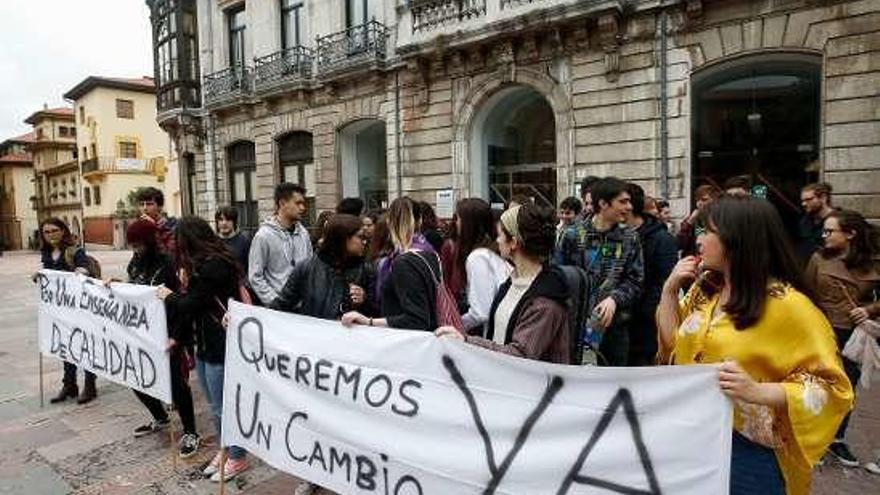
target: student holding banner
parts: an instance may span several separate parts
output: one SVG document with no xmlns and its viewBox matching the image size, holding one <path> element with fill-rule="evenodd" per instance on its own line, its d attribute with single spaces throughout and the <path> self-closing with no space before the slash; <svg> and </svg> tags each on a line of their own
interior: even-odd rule
<svg viewBox="0 0 880 495">
<path fill-rule="evenodd" d="M 134 284 L 166 287 L 171 290 L 178 290 L 178 281 L 175 271 L 174 260 L 167 254 L 160 251 L 157 240 L 158 227 L 155 223 L 148 220 L 141 219 L 129 225 L 126 234 L 127 241 L 134 254 L 127 267 L 129 282 Z M 185 346 L 192 342 L 186 342 L 179 334 L 179 323 L 173 314 L 169 313 L 167 326 L 170 340 L 169 350 L 172 399 L 179 415 L 184 432 L 179 441 L 179 454 L 181 458 L 188 458 L 197 453 L 200 443 L 200 438 L 196 431 L 192 394 L 188 384 L 188 373 Z M 169 418 L 162 401 L 134 389 L 135 394 L 153 416 L 152 422 L 134 429 L 135 438 L 166 429 L 169 424 Z"/>
<path fill-rule="evenodd" d="M 346 214 L 335 214 L 325 226 L 323 241 L 316 254 L 306 261 L 297 265 L 279 295 L 269 306 L 274 309 L 330 320 L 339 320 L 342 315 L 350 310 L 357 309 L 366 314 L 373 314 L 372 295 L 375 278 L 375 272 L 371 265 L 363 259 L 365 242 L 362 236 L 362 222 L 358 217 Z"/>
<path fill-rule="evenodd" d="M 657 317 L 661 356 L 676 364 L 719 363 L 719 384 L 722 391 L 733 400 L 734 408 L 730 495 L 808 495 L 812 469 L 829 446 L 842 419 L 852 406 L 853 392 L 839 358 L 832 327 L 810 298 L 777 211 L 768 201 L 746 197 L 723 197 L 701 210 L 697 219 L 697 244 L 701 260 L 689 255 L 677 264 L 664 286 Z M 677 296 L 682 287 L 696 280 L 681 303 Z"/>
<path fill-rule="evenodd" d="M 233 254 L 205 220 L 194 216 L 186 216 L 179 221 L 176 230 L 176 243 L 178 251 L 178 264 L 188 275 L 189 282 L 186 294 L 177 293 L 166 287 L 158 287 L 157 296 L 164 300 L 169 313 L 182 320 L 191 321 L 192 325 L 181 326 L 179 336 L 184 340 L 195 338 L 197 359 L 196 368 L 214 420 L 219 438 L 221 430 L 223 407 L 223 389 L 226 333 L 222 323 L 228 299 L 238 297 L 243 278 Z M 234 446 L 228 448 L 228 457 L 224 469 L 226 481 L 232 478 L 249 468 L 244 449 Z M 220 462 L 223 452 L 218 452 L 203 473 L 216 482 L 220 481 Z"/>
<path fill-rule="evenodd" d="M 342 322 L 345 326 L 354 324 L 416 330 L 431 331 L 437 327 L 436 295 L 437 286 L 434 280 L 440 276 L 441 270 L 439 258 L 431 246 L 418 231 L 419 224 L 413 209 L 417 207 L 412 200 L 406 197 L 401 197 L 393 201 L 388 210 L 388 227 L 395 251 L 379 267 L 378 282 L 382 318 L 371 318 L 357 311 L 352 311 L 343 315 Z"/>
<path fill-rule="evenodd" d="M 542 209 L 533 203 L 512 207 L 503 213 L 497 229 L 497 243 L 502 256 L 513 262 L 515 268 L 511 276 L 500 288 L 493 301 L 488 319 L 487 337 L 465 336 L 453 327 L 441 327 L 436 330 L 436 336 L 459 339 L 475 345 L 515 356 L 542 361 L 566 364 L 570 362 L 570 325 L 567 305 L 568 289 L 564 275 L 548 264 L 555 242 L 555 219 L 551 211 Z"/>
<path fill-rule="evenodd" d="M 61 271 L 78 272 L 88 276 L 89 261 L 83 248 L 77 247 L 69 227 L 60 219 L 52 217 L 43 220 L 40 225 L 41 239 L 41 261 L 44 269 Z M 81 395 L 76 382 L 76 374 L 77 366 L 69 362 L 65 361 L 63 365 L 64 372 L 62 389 L 56 396 L 50 399 L 51 404 L 63 402 L 70 398 L 77 398 L 78 404 L 85 404 L 95 399 L 97 395 L 96 388 L 96 375 L 88 371 L 84 371 L 84 388 Z"/>
</svg>

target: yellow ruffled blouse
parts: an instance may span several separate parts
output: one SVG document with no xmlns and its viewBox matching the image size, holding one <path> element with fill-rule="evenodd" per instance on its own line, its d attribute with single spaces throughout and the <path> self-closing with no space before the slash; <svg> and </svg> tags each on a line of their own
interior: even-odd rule
<svg viewBox="0 0 880 495">
<path fill-rule="evenodd" d="M 789 286 L 773 282 L 768 289 L 768 300 L 763 314 L 755 325 L 742 331 L 736 330 L 732 320 L 723 312 L 712 318 L 720 295 L 708 297 L 694 284 L 679 306 L 680 325 L 672 349 L 661 349 L 661 356 L 676 364 L 717 363 L 731 359 L 737 361 L 755 381 L 781 383 L 786 391 L 787 404 L 785 409 L 774 408 L 734 401 L 734 429 L 751 441 L 774 449 L 786 484 L 786 495 L 809 495 L 812 468 L 821 458 L 832 441 L 839 425 L 853 404 L 853 389 L 843 370 L 832 328 L 824 315 L 806 296 Z"/>
</svg>

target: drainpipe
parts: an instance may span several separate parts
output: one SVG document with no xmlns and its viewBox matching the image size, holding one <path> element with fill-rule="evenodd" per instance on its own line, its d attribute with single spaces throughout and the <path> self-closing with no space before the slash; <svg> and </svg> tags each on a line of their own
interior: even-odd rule
<svg viewBox="0 0 880 495">
<path fill-rule="evenodd" d="M 403 196 L 402 191 L 402 158 L 401 135 L 401 120 L 400 97 L 400 86 L 399 77 L 400 71 L 399 69 L 395 71 L 395 134 L 396 170 L 396 178 L 397 196 L 399 197 Z"/>
<path fill-rule="evenodd" d="M 668 106 L 668 75 L 667 70 L 668 62 L 667 51 L 668 43 L 667 30 L 668 16 L 664 7 L 660 15 L 660 148 L 661 162 L 660 195 L 663 199 L 668 199 L 669 195 L 669 177 L 668 118 L 667 114 Z"/>
</svg>

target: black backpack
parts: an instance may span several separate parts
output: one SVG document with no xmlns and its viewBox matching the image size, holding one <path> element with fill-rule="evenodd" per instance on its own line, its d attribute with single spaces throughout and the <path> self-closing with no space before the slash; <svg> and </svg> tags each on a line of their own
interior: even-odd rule
<svg viewBox="0 0 880 495">
<path fill-rule="evenodd" d="M 567 308 L 571 317 L 569 338 L 570 360 L 571 364 L 580 364 L 582 351 L 582 335 L 586 327 L 589 316 L 589 309 L 587 305 L 588 279 L 585 271 L 577 266 L 562 265 L 556 267 L 564 275 L 568 290 Z"/>
</svg>

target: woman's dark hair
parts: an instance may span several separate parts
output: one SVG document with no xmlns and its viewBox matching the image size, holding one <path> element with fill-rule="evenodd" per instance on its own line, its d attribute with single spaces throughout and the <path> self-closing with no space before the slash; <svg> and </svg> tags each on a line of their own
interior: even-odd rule
<svg viewBox="0 0 880 495">
<path fill-rule="evenodd" d="M 555 245 L 556 227 L 556 219 L 552 209 L 539 206 L 533 203 L 529 203 L 521 206 L 517 215 L 517 225 L 522 243 L 522 249 L 525 254 L 537 258 L 543 262 L 549 258 Z M 513 238 L 512 234 L 504 227 L 504 223 L 500 222 L 503 231 L 508 238 Z"/>
<path fill-rule="evenodd" d="M 860 213 L 850 210 L 835 210 L 825 218 L 835 218 L 843 232 L 855 235 L 850 242 L 849 252 L 843 261 L 848 269 L 859 271 L 870 271 L 877 255 L 880 254 L 880 232 L 865 219 Z M 823 249 L 823 254 L 827 253 Z"/>
<path fill-rule="evenodd" d="M 636 183 L 629 182 L 631 183 L 626 183 L 626 190 L 630 195 L 633 215 L 640 217 L 644 216 L 645 207 L 647 199 L 644 189 Z"/>
<path fill-rule="evenodd" d="M 312 241 L 316 246 L 324 237 L 327 223 L 331 220 L 335 213 L 329 210 L 326 210 L 319 213 L 315 222 L 315 226 L 312 233 L 313 235 Z"/>
<path fill-rule="evenodd" d="M 385 211 L 384 209 L 377 208 L 373 209 L 367 211 L 364 216 L 371 219 L 374 225 L 379 222 L 380 218 L 384 215 Z"/>
<path fill-rule="evenodd" d="M 235 256 L 225 242 L 217 236 L 206 220 L 196 216 L 188 215 L 179 219 L 175 231 L 176 246 L 178 258 L 178 264 L 190 274 L 194 273 L 194 266 L 209 258 L 219 259 L 227 263 L 235 269 L 239 282 L 243 275 Z"/>
<path fill-rule="evenodd" d="M 462 280 L 465 284 L 467 279 L 466 270 L 466 264 L 467 256 L 476 248 L 487 248 L 497 252 L 497 246 L 494 241 L 494 222 L 490 205 L 484 200 L 477 198 L 467 198 L 459 201 L 456 206 L 456 215 L 461 226 L 461 231 L 457 236 L 457 243 L 455 269 L 459 271 Z"/>
<path fill-rule="evenodd" d="M 388 226 L 387 215 L 382 214 L 374 224 L 373 236 L 371 240 L 367 257 L 369 261 L 374 262 L 380 258 L 389 255 L 394 249 L 393 243 L 391 239 L 390 230 Z"/>
<path fill-rule="evenodd" d="M 46 225 L 52 225 L 58 228 L 62 231 L 62 238 L 57 248 L 62 252 L 69 247 L 76 245 L 68 225 L 63 221 L 56 217 L 45 218 L 39 225 L 40 235 L 40 250 L 44 253 L 51 253 L 54 248 L 51 244 L 47 242 L 43 233 L 43 227 Z"/>
<path fill-rule="evenodd" d="M 754 325 L 762 316 L 768 295 L 768 284 L 772 281 L 788 284 L 810 297 L 812 293 L 804 281 L 801 270 L 792 249 L 781 219 L 775 207 L 766 200 L 749 197 L 724 196 L 709 204 L 698 216 L 697 224 L 717 233 L 724 248 L 729 267 L 731 288 L 729 301 L 722 308 L 732 319 L 736 328 L 742 330 Z"/>
<path fill-rule="evenodd" d="M 351 257 L 347 251 L 347 243 L 350 238 L 358 234 L 362 228 L 362 222 L 359 217 L 348 214 L 334 214 L 327 222 L 324 227 L 324 237 L 319 251 L 322 258 L 336 267 L 344 266 Z"/>
<path fill-rule="evenodd" d="M 439 223 L 434 208 L 428 203 L 424 201 L 416 202 L 416 204 L 419 214 L 416 218 L 421 217 L 420 232 L 425 232 L 431 230 L 437 230 L 439 227 Z"/>
</svg>

